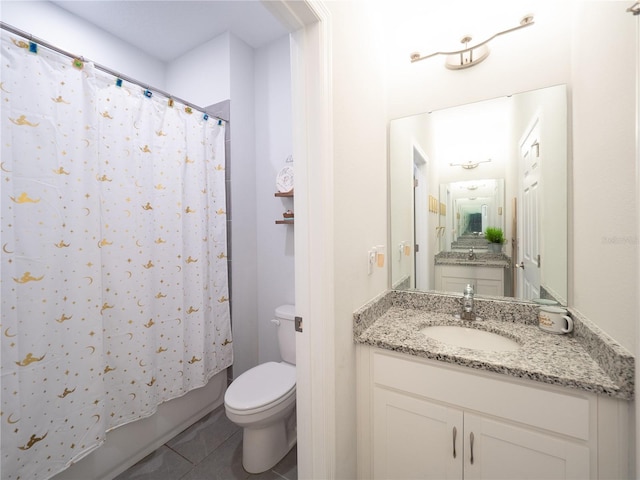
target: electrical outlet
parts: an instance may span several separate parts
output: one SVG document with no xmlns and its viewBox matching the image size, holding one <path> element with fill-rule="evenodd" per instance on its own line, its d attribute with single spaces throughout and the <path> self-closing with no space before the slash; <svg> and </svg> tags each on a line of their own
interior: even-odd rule
<svg viewBox="0 0 640 480">
<path fill-rule="evenodd" d="M 373 248 L 367 252 L 367 274 L 370 275 L 372 274 L 374 266 L 376 262 L 376 249 L 375 247 Z"/>
</svg>

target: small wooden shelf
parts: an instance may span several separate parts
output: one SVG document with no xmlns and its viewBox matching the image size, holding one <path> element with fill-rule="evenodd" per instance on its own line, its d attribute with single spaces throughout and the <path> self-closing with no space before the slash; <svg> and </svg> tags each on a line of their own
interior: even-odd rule
<svg viewBox="0 0 640 480">
<path fill-rule="evenodd" d="M 277 220 L 276 219 L 275 224 L 282 225 L 293 225 L 294 223 L 294 219 L 292 218 L 285 218 L 282 220 Z M 287 197 L 292 198 L 294 195 L 294 191 L 292 190 L 288 192 L 277 192 L 273 195 L 276 197 Z"/>
<path fill-rule="evenodd" d="M 292 191 L 286 192 L 277 192 L 274 194 L 276 198 L 277 197 L 293 197 L 294 195 L 293 189 Z"/>
</svg>

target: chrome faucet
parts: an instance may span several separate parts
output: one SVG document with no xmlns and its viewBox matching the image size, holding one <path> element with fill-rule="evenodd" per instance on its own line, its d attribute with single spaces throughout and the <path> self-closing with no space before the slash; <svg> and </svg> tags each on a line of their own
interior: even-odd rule
<svg viewBox="0 0 640 480">
<path fill-rule="evenodd" d="M 467 284 L 463 293 L 462 306 L 462 312 L 460 318 L 463 320 L 473 321 L 476 320 L 476 315 L 474 311 L 474 290 L 472 284 Z"/>
<path fill-rule="evenodd" d="M 469 250 L 468 257 L 469 260 L 474 260 L 476 256 L 474 250 L 472 246 Z"/>
</svg>

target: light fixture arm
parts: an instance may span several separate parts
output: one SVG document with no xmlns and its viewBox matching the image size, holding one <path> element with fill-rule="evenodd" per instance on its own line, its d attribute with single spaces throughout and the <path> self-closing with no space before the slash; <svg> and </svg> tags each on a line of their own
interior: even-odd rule
<svg viewBox="0 0 640 480">
<path fill-rule="evenodd" d="M 422 56 L 417 52 L 410 54 L 411 64 L 416 62 L 439 55 L 451 56 L 452 55 L 461 55 L 470 52 L 487 44 L 497 37 L 529 26 L 534 24 L 533 15 L 527 15 L 522 18 L 519 25 L 499 32 L 487 39 L 471 47 L 467 47 L 463 49 L 454 51 L 440 51 Z M 464 37 L 462 43 L 466 44 L 472 39 L 469 37 Z"/>
</svg>

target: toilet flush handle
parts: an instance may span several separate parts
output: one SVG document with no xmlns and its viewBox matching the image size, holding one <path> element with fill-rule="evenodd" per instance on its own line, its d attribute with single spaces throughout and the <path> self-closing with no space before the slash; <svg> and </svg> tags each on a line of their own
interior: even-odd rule
<svg viewBox="0 0 640 480">
<path fill-rule="evenodd" d="M 280 326 L 280 321 L 277 319 L 271 319 L 271 322 L 278 326 Z"/>
</svg>

